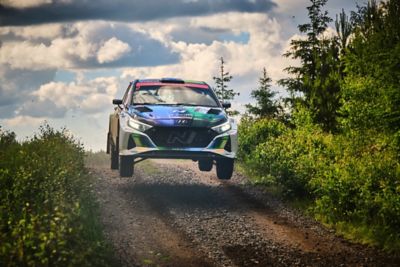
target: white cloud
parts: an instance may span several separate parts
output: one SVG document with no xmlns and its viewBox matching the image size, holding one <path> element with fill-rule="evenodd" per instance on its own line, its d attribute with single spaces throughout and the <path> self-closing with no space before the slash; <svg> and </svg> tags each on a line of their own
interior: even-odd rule
<svg viewBox="0 0 400 267">
<path fill-rule="evenodd" d="M 52 3 L 52 0 L 3 0 L 1 4 L 6 6 L 18 8 L 26 8 L 39 6 L 44 4 L 48 4 Z"/>
<path fill-rule="evenodd" d="M 97 58 L 98 62 L 102 64 L 102 63 L 109 62 L 119 59 L 127 53 L 131 51 L 131 47 L 128 44 L 121 41 L 113 37 L 105 42 L 102 47 L 101 46 L 97 54 Z"/>
<path fill-rule="evenodd" d="M 44 25 L 34 25 L 26 27 L 8 26 L 10 27 L 0 27 L 0 35 L 10 34 L 30 40 L 40 39 L 44 39 L 51 40 L 62 36 L 69 33 L 69 24 L 46 24 Z"/>
<path fill-rule="evenodd" d="M 117 23 L 100 21 L 90 21 L 65 24 L 52 24 L 37 26 L 15 27 L 6 27 L 0 28 L 0 37 L 7 37 L 2 40 L 0 52 L 0 64 L 8 64 L 11 68 L 36 70 L 51 69 L 80 69 L 106 67 L 114 67 L 156 65 L 174 62 L 178 58 L 160 42 L 145 33 L 136 31 L 124 23 Z M 132 47 L 138 48 L 134 52 Z"/>
<path fill-rule="evenodd" d="M 247 33 L 249 37 L 248 42 L 220 41 L 214 41 L 209 45 L 202 43 L 188 43 L 181 41 L 175 41 L 170 38 L 174 31 L 179 30 L 179 25 L 175 22 L 165 21 L 162 26 L 154 22 L 146 24 L 153 37 L 167 40 L 167 46 L 181 55 L 180 63 L 169 65 L 126 69 L 121 76 L 124 79 L 131 79 L 143 77 L 160 77 L 171 76 L 203 80 L 212 83 L 212 77 L 218 74 L 219 58 L 223 56 L 227 63 L 225 67 L 234 77 L 231 86 L 242 93 L 241 101 L 248 102 L 251 89 L 255 88 L 263 67 L 265 67 L 275 82 L 279 79 L 285 77 L 283 69 L 291 63 L 290 59 L 283 58 L 282 54 L 288 49 L 288 40 L 281 36 L 282 29 L 279 22 L 265 14 L 236 13 L 232 12 L 216 15 L 189 19 L 185 23 L 179 22 L 182 28 L 185 27 L 186 31 L 196 32 L 196 30 L 205 28 L 211 31 L 236 34 Z"/>
<path fill-rule="evenodd" d="M 75 82 L 66 83 L 60 82 L 52 82 L 42 85 L 39 89 L 32 93 L 32 96 L 37 97 L 38 101 L 35 105 L 23 106 L 18 112 L 23 114 L 33 112 L 47 103 L 51 103 L 55 105 L 54 110 L 59 109 L 63 110 L 63 116 L 68 111 L 81 111 L 86 114 L 92 114 L 104 111 L 104 106 L 111 105 L 111 101 L 118 90 L 118 79 L 114 77 L 106 78 L 102 77 L 87 81 L 86 80 Z M 34 112 L 39 116 L 40 116 L 40 112 Z M 46 115 L 51 117 L 51 113 Z"/>
<path fill-rule="evenodd" d="M 98 93 L 94 94 L 90 94 L 87 98 L 83 99 L 82 103 L 81 104 L 81 108 L 86 112 L 90 113 L 94 113 L 103 112 L 106 108 L 107 107 L 111 107 L 111 101 L 112 97 L 107 94 L 103 94 Z"/>
<path fill-rule="evenodd" d="M 37 128 L 38 126 L 42 124 L 46 121 L 46 117 L 34 117 L 22 115 L 23 116 L 18 116 L 8 119 L 4 119 L 3 122 L 5 126 L 10 127 L 17 127 L 22 125 L 24 126 L 28 126 Z"/>
</svg>

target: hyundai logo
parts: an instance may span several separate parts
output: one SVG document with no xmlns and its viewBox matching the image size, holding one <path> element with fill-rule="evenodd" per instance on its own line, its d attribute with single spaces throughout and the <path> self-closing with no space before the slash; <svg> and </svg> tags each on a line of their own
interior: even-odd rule
<svg viewBox="0 0 400 267">
<path fill-rule="evenodd" d="M 175 131 L 171 132 L 167 140 L 167 143 L 170 144 L 174 144 L 178 143 L 183 145 L 187 145 L 191 144 L 194 140 L 196 136 L 196 133 L 193 131 L 186 131 L 182 132 Z"/>
<path fill-rule="evenodd" d="M 189 120 L 185 119 L 177 119 L 173 122 L 175 122 L 175 125 L 187 125 L 189 122 Z"/>
</svg>

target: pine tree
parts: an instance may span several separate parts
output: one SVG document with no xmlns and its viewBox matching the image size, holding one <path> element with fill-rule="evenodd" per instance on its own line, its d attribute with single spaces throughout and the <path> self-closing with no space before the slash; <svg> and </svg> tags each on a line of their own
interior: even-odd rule
<svg viewBox="0 0 400 267">
<path fill-rule="evenodd" d="M 336 40 L 328 39 L 321 36 L 328 27 L 328 23 L 332 21 L 327 12 L 322 9 L 328 0 L 311 0 L 311 6 L 307 7 L 310 22 L 298 26 L 300 32 L 307 35 L 307 39 L 292 40 L 291 45 L 291 50 L 286 53 L 285 56 L 300 61 L 301 65 L 298 67 L 291 66 L 285 69 L 292 77 L 277 81 L 280 85 L 285 86 L 293 97 L 290 101 L 295 104 L 299 104 L 309 109 L 314 114 L 315 122 L 322 124 L 325 130 L 329 131 L 335 129 L 337 112 L 339 106 L 340 78 L 340 72 L 339 49 Z"/>
<path fill-rule="evenodd" d="M 256 101 L 256 105 L 247 104 L 246 107 L 248 113 L 254 115 L 258 117 L 263 117 L 272 118 L 277 117 L 280 108 L 276 101 L 273 99 L 276 94 L 277 93 L 271 90 L 271 85 L 272 79 L 268 75 L 266 70 L 264 67 L 262 75 L 259 80 L 259 89 L 251 91 L 251 95 Z"/>
<path fill-rule="evenodd" d="M 221 64 L 220 69 L 220 74 L 218 77 L 214 76 L 213 78 L 215 82 L 216 86 L 215 88 L 215 92 L 219 100 L 224 101 L 229 101 L 233 100 L 236 95 L 240 95 L 237 93 L 232 89 L 228 88 L 228 83 L 232 80 L 233 76 L 228 73 L 230 72 L 226 72 L 224 68 L 225 61 L 224 60 L 222 56 L 220 59 Z M 240 111 L 235 110 L 230 110 L 226 112 L 231 116 L 238 115 Z"/>
<path fill-rule="evenodd" d="M 340 48 L 342 53 L 344 53 L 347 46 L 349 37 L 352 32 L 352 26 L 350 22 L 348 17 L 345 12 L 343 8 L 342 11 L 339 15 L 336 15 L 336 19 L 335 24 L 337 34 L 339 41 Z"/>
<path fill-rule="evenodd" d="M 233 100 L 235 96 L 240 94 L 235 93 L 233 89 L 229 89 L 227 84 L 232 80 L 233 76 L 230 75 L 228 71 L 227 73 L 224 68 L 225 61 L 224 60 L 222 56 L 220 59 L 221 64 L 220 69 L 220 73 L 218 77 L 214 76 L 213 78 L 216 84 L 215 91 L 218 98 L 218 99 L 223 100 Z"/>
<path fill-rule="evenodd" d="M 339 67 L 341 79 L 343 79 L 345 75 L 344 69 L 345 67 L 345 63 L 343 59 L 346 53 L 346 49 L 349 41 L 349 38 L 351 34 L 353 29 L 348 17 L 345 12 L 343 8 L 342 11 L 339 15 L 336 15 L 335 27 L 336 27 L 337 38 L 338 45 L 340 49 L 340 56 L 341 58 L 340 63 L 340 67 Z"/>
</svg>

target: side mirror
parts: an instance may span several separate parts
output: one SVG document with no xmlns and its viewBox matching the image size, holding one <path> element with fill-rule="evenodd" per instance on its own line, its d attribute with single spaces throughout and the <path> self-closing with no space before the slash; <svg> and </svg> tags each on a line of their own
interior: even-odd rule
<svg viewBox="0 0 400 267">
<path fill-rule="evenodd" d="M 122 99 L 113 99 L 112 103 L 115 105 L 121 105 L 123 103 Z"/>
<path fill-rule="evenodd" d="M 227 109 L 231 107 L 231 103 L 228 101 L 221 101 L 222 107 L 225 109 Z"/>
</svg>

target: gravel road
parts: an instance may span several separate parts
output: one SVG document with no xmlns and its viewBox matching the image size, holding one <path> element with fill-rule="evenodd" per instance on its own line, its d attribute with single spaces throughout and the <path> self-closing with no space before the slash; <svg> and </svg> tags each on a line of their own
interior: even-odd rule
<svg viewBox="0 0 400 267">
<path fill-rule="evenodd" d="M 102 217 L 107 237 L 113 245 L 121 266 L 302 266 L 399 266 L 400 259 L 366 247 L 349 243 L 314 221 L 285 206 L 282 202 L 270 195 L 261 188 L 250 185 L 245 177 L 235 173 L 231 181 L 219 181 L 215 176 L 215 172 L 199 172 L 195 162 L 180 160 L 149 160 L 138 164 L 133 178 L 119 178 L 117 171 L 112 171 L 105 167 L 92 168 L 91 171 L 98 181 L 95 187 L 100 204 Z"/>
</svg>

